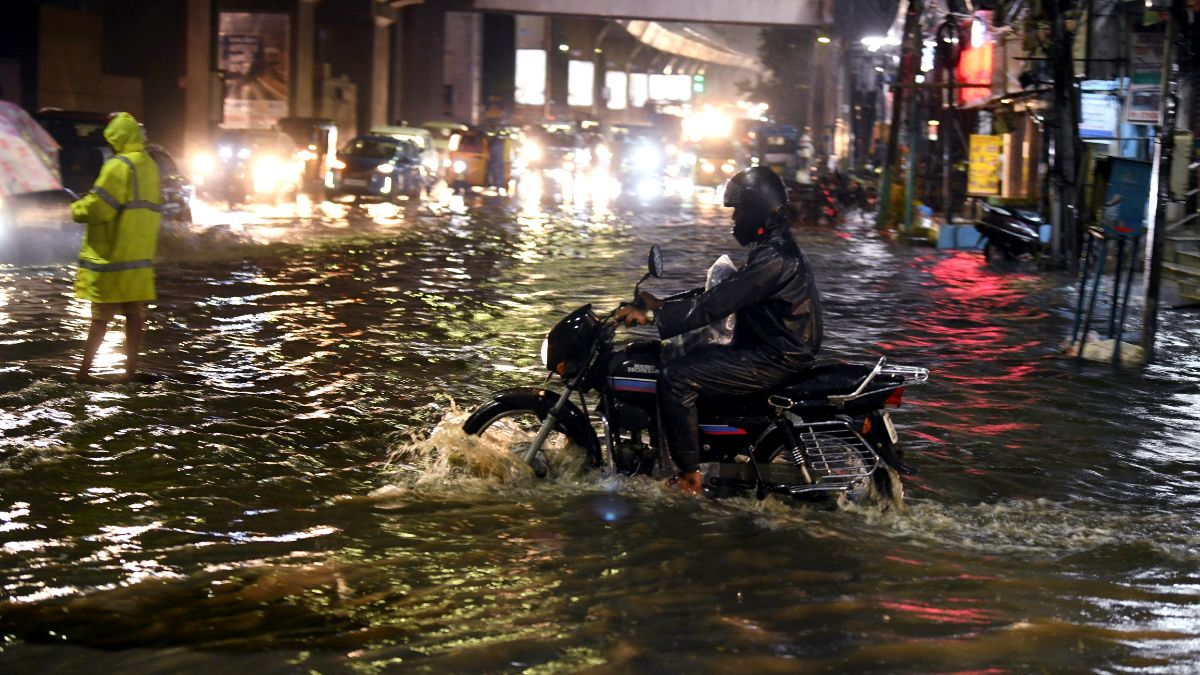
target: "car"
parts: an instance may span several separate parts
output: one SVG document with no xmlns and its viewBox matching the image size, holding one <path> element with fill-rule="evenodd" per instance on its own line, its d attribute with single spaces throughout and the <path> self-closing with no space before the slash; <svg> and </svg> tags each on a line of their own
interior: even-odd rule
<svg viewBox="0 0 1200 675">
<path fill-rule="evenodd" d="M 379 136 L 388 136 L 413 143 L 418 149 L 420 157 L 426 188 L 430 189 L 436 184 L 441 172 L 440 162 L 434 144 L 433 136 L 429 130 L 420 127 L 404 126 L 378 126 L 370 129 L 369 134 Z"/>
<path fill-rule="evenodd" d="M 91 189 L 105 161 L 116 154 L 103 135 L 103 131 L 111 118 L 111 113 L 78 110 L 42 109 L 33 116 L 60 145 L 59 160 L 64 187 L 77 195 L 82 195 Z M 189 226 L 192 221 L 192 202 L 194 186 L 165 147 L 148 141 L 145 149 L 159 168 L 163 205 L 163 218 L 166 223 Z"/>
<path fill-rule="evenodd" d="M 303 185 L 304 161 L 291 138 L 278 129 L 221 129 L 216 132 L 214 143 L 215 153 L 201 155 L 194 160 L 197 182 L 203 193 L 212 198 L 225 201 L 230 207 L 246 202 L 277 203 L 281 200 L 294 200 Z"/>
<path fill-rule="evenodd" d="M 110 119 L 110 113 L 91 111 L 44 108 L 33 114 L 34 119 L 51 135 L 60 146 L 59 163 L 63 187 L 79 195 L 91 189 L 103 164 L 116 154 L 102 134 Z"/>
<path fill-rule="evenodd" d="M 338 152 L 334 170 L 327 179 L 326 187 L 331 197 L 352 196 L 356 201 L 365 197 L 377 197 L 385 199 L 396 199 L 401 196 L 418 197 L 425 186 L 420 149 L 411 141 L 384 135 L 367 134 L 353 138 Z"/>
</svg>

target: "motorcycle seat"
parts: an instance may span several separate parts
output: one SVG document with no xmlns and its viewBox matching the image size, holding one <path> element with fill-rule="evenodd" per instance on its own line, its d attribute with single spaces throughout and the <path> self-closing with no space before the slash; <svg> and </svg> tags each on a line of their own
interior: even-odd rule
<svg viewBox="0 0 1200 675">
<path fill-rule="evenodd" d="M 832 395 L 843 395 L 852 392 L 873 369 L 874 364 L 825 363 L 816 365 L 796 374 L 781 387 L 773 389 L 773 392 L 796 401 L 807 401 L 822 400 Z"/>
<path fill-rule="evenodd" d="M 790 399 L 795 402 L 822 402 L 832 395 L 844 395 L 852 393 L 873 368 L 875 364 L 855 364 L 833 362 L 819 364 L 795 374 L 783 384 L 744 396 L 705 396 L 700 399 L 701 410 L 735 412 L 760 409 L 768 404 L 769 397 L 776 395 Z M 875 379 L 876 383 L 897 384 L 892 376 L 880 374 Z"/>
</svg>

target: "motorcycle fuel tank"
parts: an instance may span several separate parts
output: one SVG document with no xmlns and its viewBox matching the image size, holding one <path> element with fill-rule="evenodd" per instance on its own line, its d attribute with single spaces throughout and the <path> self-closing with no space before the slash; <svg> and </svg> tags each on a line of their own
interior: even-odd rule
<svg viewBox="0 0 1200 675">
<path fill-rule="evenodd" d="M 661 344 L 657 341 L 645 341 L 630 344 L 623 350 L 614 353 L 608 369 L 608 388 L 618 400 L 653 408 L 655 399 L 657 380 L 659 373 Z"/>
</svg>

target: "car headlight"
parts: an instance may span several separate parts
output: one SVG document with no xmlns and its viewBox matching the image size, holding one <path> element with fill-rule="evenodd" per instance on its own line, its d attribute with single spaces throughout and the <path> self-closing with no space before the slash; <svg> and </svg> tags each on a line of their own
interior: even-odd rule
<svg viewBox="0 0 1200 675">
<path fill-rule="evenodd" d="M 728 174 L 733 173 L 736 167 L 731 163 L 724 163 L 721 168 L 722 172 Z"/>
<path fill-rule="evenodd" d="M 711 163 L 704 161 L 706 162 L 701 162 L 701 171 L 704 173 L 712 173 L 715 171 L 715 167 Z"/>
<path fill-rule="evenodd" d="M 237 151 L 237 155 L 238 159 L 247 159 L 251 154 L 249 148 L 242 148 Z"/>
<path fill-rule="evenodd" d="M 229 159 L 233 157 L 233 151 L 231 147 L 227 146 L 221 146 L 218 151 L 219 155 L 223 159 Z"/>
<path fill-rule="evenodd" d="M 466 163 L 461 160 L 457 160 L 453 162 L 452 168 L 454 172 L 458 174 L 466 173 Z"/>
<path fill-rule="evenodd" d="M 287 166 L 276 157 L 266 156 L 255 162 L 251 172 L 254 190 L 258 194 L 272 193 L 286 184 L 288 177 L 286 173 Z"/>
<path fill-rule="evenodd" d="M 548 337 L 543 339 L 540 349 L 540 358 L 543 366 L 548 368 L 548 352 L 549 346 Z"/>
<path fill-rule="evenodd" d="M 540 147 L 534 143 L 526 143 L 522 149 L 522 155 L 529 160 L 536 160 L 540 159 L 542 155 Z"/>
<path fill-rule="evenodd" d="M 392 173 L 395 169 L 394 165 L 389 163 L 385 163 L 377 166 L 376 171 L 382 174 L 388 174 Z"/>
</svg>

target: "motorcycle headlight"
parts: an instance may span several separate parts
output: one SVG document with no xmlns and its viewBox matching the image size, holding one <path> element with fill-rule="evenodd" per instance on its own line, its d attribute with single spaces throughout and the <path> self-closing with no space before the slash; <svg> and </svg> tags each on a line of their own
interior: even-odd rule
<svg viewBox="0 0 1200 675">
<path fill-rule="evenodd" d="M 247 159 L 250 155 L 250 148 L 240 148 L 237 153 L 237 157 L 240 159 Z"/>
<path fill-rule="evenodd" d="M 221 146 L 219 149 L 219 156 L 223 159 L 230 159 L 233 155 L 233 151 L 231 147 L 227 146 Z"/>
<path fill-rule="evenodd" d="M 548 359 L 549 341 L 548 337 L 543 340 L 540 349 L 540 358 L 543 366 L 548 368 Z"/>
</svg>

